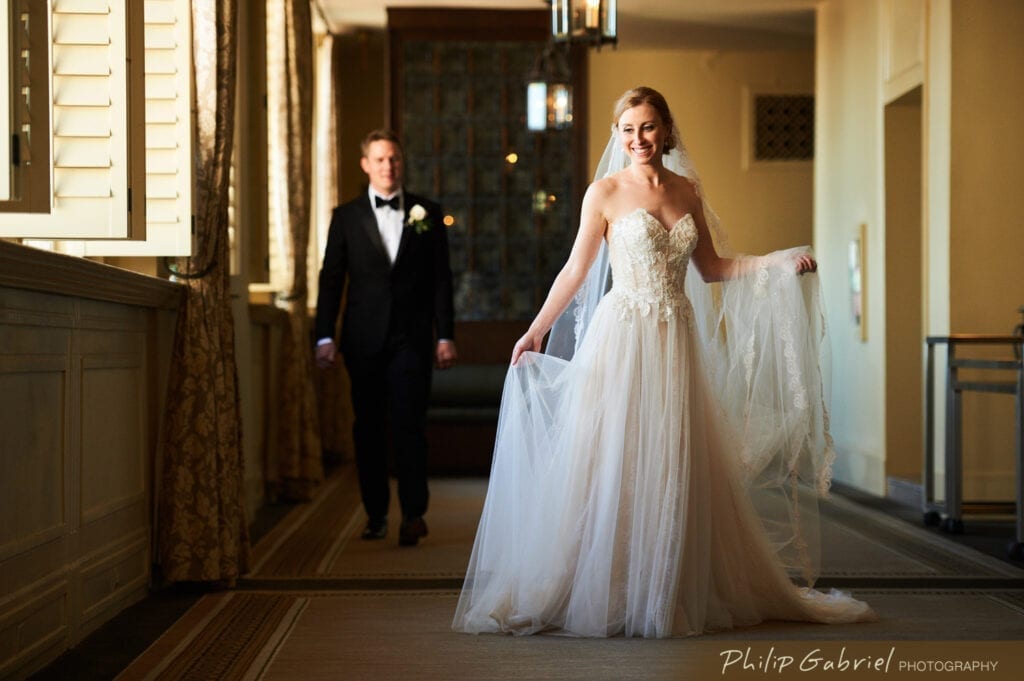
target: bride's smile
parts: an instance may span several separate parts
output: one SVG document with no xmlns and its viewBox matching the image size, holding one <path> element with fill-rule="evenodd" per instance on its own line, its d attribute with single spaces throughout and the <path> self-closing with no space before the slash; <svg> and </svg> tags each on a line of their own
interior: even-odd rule
<svg viewBox="0 0 1024 681">
<path fill-rule="evenodd" d="M 621 141 L 628 155 L 634 163 L 648 164 L 654 159 L 660 159 L 667 134 L 664 123 L 655 108 L 647 104 L 641 104 L 625 111 L 619 119 L 618 126 Z"/>
</svg>

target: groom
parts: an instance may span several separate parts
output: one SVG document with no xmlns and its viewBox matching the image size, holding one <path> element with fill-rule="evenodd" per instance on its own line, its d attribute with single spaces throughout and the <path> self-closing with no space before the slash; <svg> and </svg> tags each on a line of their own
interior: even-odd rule
<svg viewBox="0 0 1024 681">
<path fill-rule="evenodd" d="M 316 362 L 321 369 L 333 366 L 337 360 L 334 332 L 345 285 L 348 281 L 339 347 L 351 380 L 351 394 L 355 417 L 354 437 L 361 495 L 368 520 L 362 539 L 382 539 L 386 536 L 389 496 L 387 444 L 389 437 L 393 446 L 399 500 L 403 517 L 400 529 L 399 545 L 415 546 L 428 530 L 423 518 L 427 505 L 425 417 L 433 363 L 443 370 L 455 363 L 452 280 L 447 239 L 440 207 L 434 202 L 403 190 L 403 151 L 398 137 L 390 130 L 374 130 L 362 142 L 361 167 L 369 179 L 368 192 L 334 209 L 320 275 L 315 331 L 317 335 Z"/>
</svg>

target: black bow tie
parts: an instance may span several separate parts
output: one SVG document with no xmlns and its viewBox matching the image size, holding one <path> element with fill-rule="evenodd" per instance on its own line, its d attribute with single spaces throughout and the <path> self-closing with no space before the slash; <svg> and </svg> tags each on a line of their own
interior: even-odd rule
<svg viewBox="0 0 1024 681">
<path fill-rule="evenodd" d="M 380 208 L 384 206 L 388 206 L 395 210 L 400 210 L 400 196 L 396 194 L 396 195 L 389 199 L 382 198 L 381 196 L 375 195 L 375 208 Z"/>
</svg>

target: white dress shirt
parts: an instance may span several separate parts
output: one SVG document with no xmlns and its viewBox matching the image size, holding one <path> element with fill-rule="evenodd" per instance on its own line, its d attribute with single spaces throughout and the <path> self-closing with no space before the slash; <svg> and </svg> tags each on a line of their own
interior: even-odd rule
<svg viewBox="0 0 1024 681">
<path fill-rule="evenodd" d="M 394 196 L 399 196 L 400 209 L 396 210 L 388 206 L 376 207 L 376 198 L 379 194 L 370 187 L 369 192 L 370 201 L 373 208 L 382 240 L 391 263 L 395 261 L 400 243 L 403 229 L 404 207 L 404 197 L 401 191 L 389 196 L 380 195 L 382 199 L 390 200 Z"/>
</svg>

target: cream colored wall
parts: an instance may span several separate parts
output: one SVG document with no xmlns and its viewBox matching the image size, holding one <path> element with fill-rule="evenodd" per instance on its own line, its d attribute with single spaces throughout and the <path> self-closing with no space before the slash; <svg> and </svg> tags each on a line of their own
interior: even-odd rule
<svg viewBox="0 0 1024 681">
<path fill-rule="evenodd" d="M 593 51 L 589 58 L 588 104 L 590 173 L 595 167 L 608 141 L 613 104 L 625 90 L 642 84 L 656 88 L 666 97 L 684 141 L 701 174 L 706 191 L 730 236 L 732 247 L 741 252 L 760 253 L 812 242 L 812 163 L 773 169 L 762 167 L 744 170 L 742 166 L 742 131 L 745 88 L 785 92 L 814 92 L 813 54 L 805 51 L 771 52 L 668 50 L 618 50 Z"/>
<path fill-rule="evenodd" d="M 923 268 L 924 324 L 927 334 L 942 336 L 950 334 L 950 184 L 951 132 L 950 121 L 952 97 L 951 82 L 951 0 L 928 0 L 926 17 L 927 51 L 924 72 L 924 98 L 923 105 L 925 132 L 923 154 L 925 169 L 923 181 L 924 203 L 923 248 Z M 944 473 L 945 429 L 944 401 L 938 393 L 933 410 L 934 419 L 932 435 L 936 464 L 936 485 L 941 488 Z M 945 347 L 940 345 L 935 348 L 935 366 L 942 368 L 946 361 Z M 942 391 L 942 370 L 934 374 L 936 391 Z"/>
<path fill-rule="evenodd" d="M 928 54 L 924 87 L 924 118 L 926 142 L 923 151 L 926 173 L 923 189 L 925 206 L 924 226 L 925 232 L 925 323 L 928 334 L 947 335 L 950 331 L 949 305 L 950 299 L 949 277 L 950 259 L 950 175 L 951 134 L 950 121 L 952 96 L 951 87 L 951 0 L 929 0 L 927 14 Z"/>
<path fill-rule="evenodd" d="M 838 456 L 835 466 L 835 478 L 879 495 L 884 492 L 885 418 L 885 377 L 884 274 L 883 126 L 880 63 L 880 3 L 860 0 L 832 0 L 818 5 L 816 47 L 816 151 L 814 203 L 814 242 L 820 262 L 820 274 L 829 323 L 832 352 L 832 431 Z M 847 257 L 849 244 L 862 222 L 867 224 L 867 242 L 864 278 L 868 340 L 863 343 L 850 313 Z"/>
<path fill-rule="evenodd" d="M 1016 0 L 974 0 L 952 3 L 952 69 L 950 245 L 950 319 L 952 332 L 1008 334 L 1019 321 L 1018 308 L 1024 304 L 1024 236 L 1018 201 L 1021 184 L 1021 165 L 1024 153 L 1024 49 L 1024 4 Z M 1013 402 L 1012 397 L 971 393 L 964 396 L 966 497 L 1013 499 Z"/>
<path fill-rule="evenodd" d="M 885 405 L 886 258 L 900 255 L 886 251 L 883 106 L 923 81 L 924 319 L 926 333 L 973 332 L 1008 333 L 1019 318 L 1015 310 L 1024 300 L 1024 280 L 1019 276 L 1024 250 L 1014 203 L 1024 142 L 1018 121 L 1024 120 L 1024 51 L 1018 38 L 1024 28 L 1024 5 L 1006 0 L 955 3 L 948 0 L 830 0 L 819 5 L 817 24 L 817 162 L 815 172 L 815 244 L 822 262 L 822 279 L 829 311 L 833 353 L 833 433 L 839 455 L 836 478 L 882 494 L 887 453 L 882 423 L 900 416 Z M 965 498 L 1011 498 L 1012 473 L 1009 400 L 972 394 L 965 401 Z M 846 247 L 860 221 L 868 224 L 867 287 L 869 338 L 862 344 L 846 311 Z M 936 412 L 937 450 L 941 477 L 943 415 L 941 401 Z"/>
</svg>

